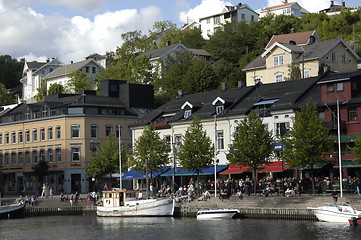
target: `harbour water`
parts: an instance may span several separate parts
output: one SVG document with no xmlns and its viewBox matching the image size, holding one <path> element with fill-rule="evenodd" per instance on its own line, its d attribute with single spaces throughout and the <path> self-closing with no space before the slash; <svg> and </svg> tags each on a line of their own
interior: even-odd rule
<svg viewBox="0 0 361 240">
<path fill-rule="evenodd" d="M 99 218 L 95 216 L 53 216 L 49 217 L 39 217 L 9 220 L 0 220 L 0 239 L 13 240 L 21 239 L 24 240 L 40 239 L 38 240 L 50 240 L 64 239 L 68 240 L 97 239 L 113 240 L 132 239 L 132 240 L 143 239 L 155 239 L 159 240 L 164 239 L 180 239 L 184 240 L 193 239 L 203 239 L 208 240 L 215 239 L 219 240 L 230 239 L 259 239 L 276 240 L 284 239 L 299 240 L 310 239 L 314 240 L 319 239 L 361 239 L 361 227 L 351 227 L 347 224 L 332 223 L 305 221 L 287 221 L 240 219 L 212 220 L 198 220 L 194 218 Z"/>
</svg>

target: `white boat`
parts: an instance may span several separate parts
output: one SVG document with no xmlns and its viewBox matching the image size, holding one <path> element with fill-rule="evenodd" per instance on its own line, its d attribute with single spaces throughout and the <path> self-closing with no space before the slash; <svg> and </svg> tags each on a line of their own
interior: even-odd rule
<svg viewBox="0 0 361 240">
<path fill-rule="evenodd" d="M 9 219 L 23 217 L 25 208 L 25 204 L 23 203 L 17 203 L 15 204 L 0 206 L 0 219 Z"/>
<path fill-rule="evenodd" d="M 334 222 L 342 222 L 347 223 L 349 219 L 353 218 L 354 217 L 356 218 L 361 217 L 361 211 L 356 210 L 347 203 L 343 202 L 334 202 L 332 203 L 328 203 L 324 206 L 318 207 L 307 207 L 307 209 L 311 210 L 316 216 L 319 221 Z"/>
<path fill-rule="evenodd" d="M 124 191 L 103 191 L 103 201 L 102 199 L 103 206 L 97 206 L 97 215 L 101 217 L 169 217 L 173 216 L 174 210 L 174 199 L 156 199 L 136 200 L 134 191 L 130 192 Z"/>
<path fill-rule="evenodd" d="M 215 209 L 211 210 L 201 210 L 197 212 L 197 219 L 228 219 L 232 218 L 238 213 L 240 213 L 240 211 L 235 209 Z"/>
</svg>

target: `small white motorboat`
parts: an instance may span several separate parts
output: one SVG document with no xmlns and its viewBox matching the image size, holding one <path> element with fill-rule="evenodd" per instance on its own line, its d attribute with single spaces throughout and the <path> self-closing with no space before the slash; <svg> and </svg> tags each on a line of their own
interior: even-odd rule
<svg viewBox="0 0 361 240">
<path fill-rule="evenodd" d="M 20 218 L 24 216 L 25 204 L 23 203 L 17 203 L 15 204 L 0 206 L 0 219 L 5 219 Z"/>
<path fill-rule="evenodd" d="M 238 213 L 240 213 L 240 211 L 235 209 L 215 209 L 211 210 L 201 210 L 197 212 L 197 219 L 228 219 L 232 218 Z"/>
<path fill-rule="evenodd" d="M 331 203 L 327 203 L 326 205 L 319 207 L 307 207 L 307 209 L 311 210 L 315 215 L 319 221 L 334 222 L 342 222 L 346 223 L 350 221 L 348 220 L 352 218 L 357 218 L 361 217 L 361 211 L 359 211 L 350 206 L 348 203 L 344 202 L 335 202 Z"/>
</svg>

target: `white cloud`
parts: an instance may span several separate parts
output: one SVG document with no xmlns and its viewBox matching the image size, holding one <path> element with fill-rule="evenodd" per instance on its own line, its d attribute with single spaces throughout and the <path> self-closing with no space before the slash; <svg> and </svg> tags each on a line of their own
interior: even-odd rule
<svg viewBox="0 0 361 240">
<path fill-rule="evenodd" d="M 219 13 L 223 10 L 224 6 L 228 5 L 232 5 L 232 4 L 226 1 L 218 0 L 202 0 L 201 4 L 187 11 L 184 11 L 180 12 L 179 17 L 179 21 L 183 22 L 187 22 L 188 19 L 190 21 L 197 20 L 198 22 L 199 18 Z"/>
<path fill-rule="evenodd" d="M 308 11 L 311 12 L 317 12 L 324 9 L 328 8 L 330 5 L 330 1 L 328 0 L 316 0 L 318 1 L 312 0 L 293 0 L 288 2 L 297 2 L 304 8 Z M 268 6 L 273 6 L 282 4 L 283 0 L 267 0 Z"/>
<path fill-rule="evenodd" d="M 122 45 L 121 34 L 129 31 L 140 30 L 144 33 L 151 29 L 154 22 L 162 20 L 161 12 L 159 8 L 152 6 L 147 7 L 139 10 L 135 9 L 129 9 L 99 14 L 92 19 L 80 16 L 75 16 L 70 19 L 59 15 L 53 16 L 47 16 L 37 12 L 30 8 L 9 8 L 0 0 L 0 55 L 7 54 L 15 58 L 25 57 L 29 61 L 56 57 L 65 63 L 71 60 L 76 61 L 80 61 L 86 56 L 95 52 L 103 54 L 107 51 L 114 51 L 116 47 Z"/>
</svg>

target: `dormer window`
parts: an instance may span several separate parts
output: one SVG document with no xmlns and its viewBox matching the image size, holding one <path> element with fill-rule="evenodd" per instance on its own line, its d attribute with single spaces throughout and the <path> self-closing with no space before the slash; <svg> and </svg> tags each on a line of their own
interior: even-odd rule
<svg viewBox="0 0 361 240">
<path fill-rule="evenodd" d="M 184 115 L 184 119 L 186 119 L 190 117 L 192 113 L 192 110 L 188 109 L 190 110 L 185 110 Z"/>
<path fill-rule="evenodd" d="M 222 113 L 223 113 L 224 109 L 224 106 L 222 105 L 218 106 L 216 106 L 216 115 L 218 115 Z"/>
</svg>

